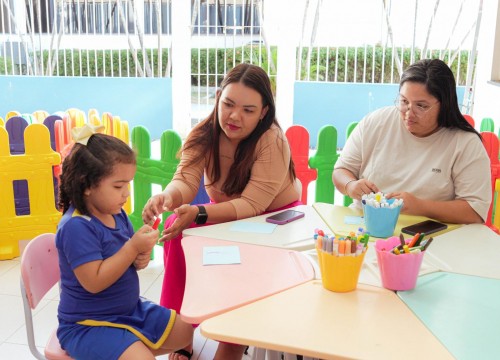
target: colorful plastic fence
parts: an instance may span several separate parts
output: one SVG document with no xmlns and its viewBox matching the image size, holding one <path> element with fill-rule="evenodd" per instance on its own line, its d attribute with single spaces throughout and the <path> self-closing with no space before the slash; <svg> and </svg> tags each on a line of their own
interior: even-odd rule
<svg viewBox="0 0 500 360">
<path fill-rule="evenodd" d="M 85 114 L 77 109 L 71 109 L 56 115 L 49 115 L 42 119 L 47 113 L 41 109 L 32 114 L 21 114 L 16 111 L 10 111 L 6 116 L 6 121 L 0 123 L 0 145 L 1 149 L 0 158 L 0 197 L 2 201 L 2 208 L 0 212 L 0 259 L 8 259 L 19 256 L 19 242 L 29 240 L 43 232 L 56 232 L 56 227 L 61 215 L 57 208 L 57 198 L 58 178 L 60 173 L 61 153 L 71 140 L 70 134 L 73 127 L 85 124 Z M 117 118 L 113 121 L 114 133 L 128 144 L 129 142 L 128 123 Z M 131 197 L 124 206 L 127 212 L 131 212 Z M 99 113 L 94 112 L 94 122 Z M 44 176 L 49 172 L 49 177 Z"/>
<path fill-rule="evenodd" d="M 58 165 L 61 159 L 60 155 L 51 149 L 49 129 L 45 126 L 40 124 L 31 124 L 24 130 L 24 138 L 25 150 L 23 154 L 11 154 L 10 147 L 9 134 L 5 128 L 0 127 L 0 196 L 2 203 L 0 210 L 0 259 L 9 259 L 20 255 L 19 241 L 31 239 L 41 233 L 54 232 L 61 215 L 55 207 L 53 174 L 52 167 Z M 13 184 L 19 181 L 26 181 L 29 197 L 29 213 L 21 215 L 16 213 L 14 189 Z"/>
<path fill-rule="evenodd" d="M 163 133 L 160 139 L 160 143 L 161 155 L 160 160 L 151 159 L 151 141 L 149 132 L 142 126 L 133 127 L 132 134 L 132 146 L 135 150 L 137 154 L 137 170 L 134 179 L 134 184 L 133 188 L 134 200 L 133 212 L 129 216 L 135 229 L 138 229 L 143 223 L 141 215 L 143 208 L 147 201 L 152 195 L 152 188 L 153 184 L 158 184 L 163 188 L 171 181 L 177 167 L 179 160 L 176 155 L 182 145 L 182 141 L 179 135 L 173 130 L 168 130 Z M 162 220 L 164 221 L 169 213 L 163 213 Z"/>
<path fill-rule="evenodd" d="M 0 212 L 0 259 L 9 259 L 19 256 L 19 242 L 29 240 L 44 232 L 55 232 L 61 214 L 56 208 L 57 180 L 60 173 L 61 153 L 70 142 L 70 134 L 72 127 L 81 125 L 84 118 L 83 112 L 75 111 L 48 115 L 41 125 L 37 120 L 31 124 L 25 119 L 13 113 L 4 126 L 0 126 L 0 197 L 2 201 Z M 153 185 L 159 185 L 163 188 L 171 181 L 179 161 L 177 156 L 182 144 L 180 136 L 174 130 L 165 130 L 160 139 L 160 159 L 151 159 L 151 138 L 149 132 L 142 125 L 132 129 L 131 146 L 137 151 L 137 171 L 133 182 L 132 195 L 125 206 L 135 229 L 143 225 L 141 215 L 143 207 L 152 194 Z M 316 154 L 309 160 L 309 135 L 304 127 L 297 125 L 288 129 L 287 136 L 290 142 L 298 176 L 305 190 L 310 182 L 316 179 L 316 201 L 334 203 L 334 189 L 331 177 L 334 164 L 338 158 L 337 150 L 337 130 L 332 126 L 324 126 L 319 133 Z M 105 114 L 106 131 L 129 143 L 128 124 L 115 116 Z M 198 192 L 192 203 L 205 203 L 209 201 L 202 182 Z M 94 124 L 98 124 L 99 117 L 94 110 L 91 116 Z M 164 220 L 169 213 L 162 215 Z M 307 204 L 307 197 L 302 200 Z"/>
</svg>

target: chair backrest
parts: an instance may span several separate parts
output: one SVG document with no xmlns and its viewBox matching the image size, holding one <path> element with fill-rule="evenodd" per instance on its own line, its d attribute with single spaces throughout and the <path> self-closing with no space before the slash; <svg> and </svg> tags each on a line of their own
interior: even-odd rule
<svg viewBox="0 0 500 360">
<path fill-rule="evenodd" d="M 71 360 L 71 358 L 61 347 L 57 338 L 55 330 L 51 331 L 49 338 L 44 350 L 44 354 L 41 353 L 36 345 L 34 333 L 34 326 L 32 310 L 36 308 L 40 301 L 55 284 L 59 281 L 60 277 L 58 255 L 55 244 L 55 234 L 51 233 L 46 233 L 37 236 L 29 242 L 24 251 L 21 260 L 21 291 L 23 299 L 26 327 L 29 348 L 32 354 L 36 359 L 63 360 Z"/>
<path fill-rule="evenodd" d="M 317 176 L 315 192 L 315 202 L 320 202 L 333 204 L 335 196 L 335 188 L 332 179 L 332 174 L 334 166 L 339 156 L 337 152 L 337 129 L 332 125 L 324 125 L 319 131 L 317 139 L 317 146 L 316 153 L 309 158 L 309 166 L 312 168 L 317 170 Z"/>
<path fill-rule="evenodd" d="M 45 295 L 60 279 L 60 274 L 57 250 L 55 244 L 55 234 L 49 233 L 38 235 L 30 241 L 24 250 L 21 260 L 21 278 L 24 285 L 28 301 L 31 308 L 35 309 L 39 302 Z"/>
<path fill-rule="evenodd" d="M 494 126 L 495 126 L 494 122 L 492 118 L 483 118 L 480 124 L 480 132 L 484 132 L 486 131 L 490 132 L 494 132 Z"/>
<path fill-rule="evenodd" d="M 291 154 L 295 167 L 296 175 L 302 186 L 302 192 L 301 199 L 302 203 L 307 204 L 307 192 L 309 183 L 317 179 L 317 170 L 309 168 L 309 134 L 306 128 L 300 125 L 292 125 L 285 132 L 291 150 Z"/>
<path fill-rule="evenodd" d="M 492 227 L 494 202 L 495 202 L 495 184 L 497 179 L 500 179 L 500 170 L 499 151 L 500 145 L 499 140 L 496 134 L 492 132 L 484 131 L 486 132 L 481 132 L 482 140 L 484 146 L 487 152 L 488 156 L 490 160 L 490 174 L 491 178 L 492 200 L 485 223 L 495 231 L 498 232 L 499 230 Z"/>
<path fill-rule="evenodd" d="M 471 126 L 475 128 L 475 121 L 471 115 L 465 114 L 463 115 L 466 120 Z"/>
</svg>

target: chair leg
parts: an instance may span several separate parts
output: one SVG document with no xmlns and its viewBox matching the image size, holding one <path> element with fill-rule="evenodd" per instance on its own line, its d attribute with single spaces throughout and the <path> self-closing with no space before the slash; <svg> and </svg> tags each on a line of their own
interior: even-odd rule
<svg viewBox="0 0 500 360">
<path fill-rule="evenodd" d="M 267 360 L 281 360 L 281 352 L 272 350 L 267 350 Z"/>
<path fill-rule="evenodd" d="M 265 360 L 266 352 L 266 350 L 261 348 L 254 347 L 252 352 L 252 356 L 251 359 L 254 360 Z"/>
</svg>

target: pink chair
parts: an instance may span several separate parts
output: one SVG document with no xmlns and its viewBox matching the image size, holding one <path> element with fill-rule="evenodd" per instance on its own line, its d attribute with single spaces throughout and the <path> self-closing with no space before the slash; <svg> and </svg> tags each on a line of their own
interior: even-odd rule
<svg viewBox="0 0 500 360">
<path fill-rule="evenodd" d="M 34 330 L 32 310 L 34 310 L 47 293 L 60 279 L 60 275 L 57 250 L 55 244 L 55 234 L 47 233 L 38 236 L 31 240 L 24 250 L 21 260 L 21 290 L 23 301 L 27 334 L 29 347 L 32 354 L 36 359 L 61 360 L 73 359 L 61 348 L 57 338 L 55 329 L 52 331 L 44 351 L 45 356 L 37 349 L 34 336 Z"/>
</svg>

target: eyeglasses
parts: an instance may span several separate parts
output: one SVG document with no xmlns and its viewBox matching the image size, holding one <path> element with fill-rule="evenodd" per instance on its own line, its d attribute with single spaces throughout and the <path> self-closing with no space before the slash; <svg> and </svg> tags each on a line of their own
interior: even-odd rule
<svg viewBox="0 0 500 360">
<path fill-rule="evenodd" d="M 405 99 L 399 97 L 394 101 L 395 106 L 399 111 L 403 113 L 407 113 L 408 111 L 412 110 L 416 117 L 422 117 L 426 115 L 429 111 L 439 103 L 439 101 L 438 101 L 434 104 L 431 106 L 418 104 L 410 105 L 410 103 Z"/>
</svg>

